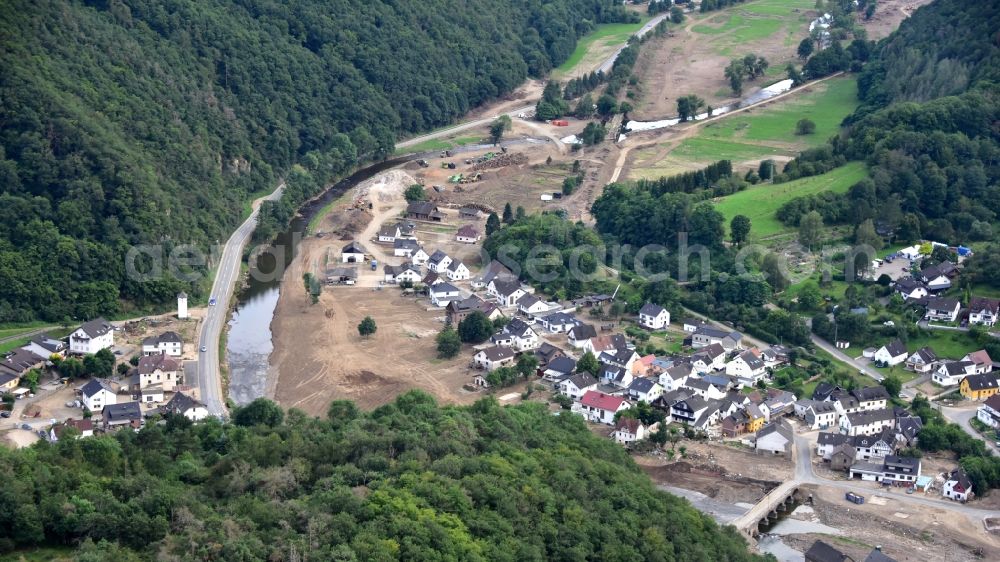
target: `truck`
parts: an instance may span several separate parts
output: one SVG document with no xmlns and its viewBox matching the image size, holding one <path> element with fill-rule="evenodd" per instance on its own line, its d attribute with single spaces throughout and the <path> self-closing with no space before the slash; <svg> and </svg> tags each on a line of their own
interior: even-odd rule
<svg viewBox="0 0 1000 562">
<path fill-rule="evenodd" d="M 852 492 L 848 492 L 844 495 L 846 500 L 859 505 L 864 504 L 865 500 L 863 496 L 856 494 Z"/>
</svg>

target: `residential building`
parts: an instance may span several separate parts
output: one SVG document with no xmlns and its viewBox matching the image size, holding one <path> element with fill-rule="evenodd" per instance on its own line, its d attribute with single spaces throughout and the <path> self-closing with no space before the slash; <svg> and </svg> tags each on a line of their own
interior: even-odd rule
<svg viewBox="0 0 1000 562">
<path fill-rule="evenodd" d="M 804 558 L 806 562 L 856 562 L 854 559 L 828 544 L 820 540 L 816 540 L 805 553 Z"/>
<path fill-rule="evenodd" d="M 0 393 L 12 392 L 19 385 L 20 377 L 10 373 L 0 371 Z"/>
<path fill-rule="evenodd" d="M 615 429 L 612 433 L 612 437 L 617 443 L 626 444 L 641 440 L 647 437 L 647 427 L 640 421 L 634 418 L 622 417 L 615 424 Z"/>
<path fill-rule="evenodd" d="M 884 387 L 880 385 L 865 387 L 851 391 L 850 393 L 857 401 L 859 411 L 874 410 L 880 410 L 886 408 L 890 397 Z"/>
<path fill-rule="evenodd" d="M 519 299 L 528 293 L 517 279 L 512 277 L 497 277 L 490 281 L 487 287 L 487 293 L 491 296 L 497 299 L 498 304 L 502 307 L 513 307 Z"/>
<path fill-rule="evenodd" d="M 441 274 L 446 274 L 448 270 L 448 266 L 453 262 L 451 257 L 441 250 L 436 250 L 429 258 L 426 265 L 427 265 L 428 270 Z"/>
<path fill-rule="evenodd" d="M 705 320 L 698 318 L 690 317 L 684 319 L 683 326 L 683 331 L 689 333 L 693 333 L 697 331 L 700 327 L 707 326 L 711 326 Z"/>
<path fill-rule="evenodd" d="M 365 261 L 365 257 L 369 253 L 362 243 L 356 241 L 352 241 L 344 246 L 341 253 L 342 259 L 342 263 L 361 263 Z"/>
<path fill-rule="evenodd" d="M 754 446 L 755 452 L 776 455 L 781 455 L 790 458 L 791 454 L 793 439 L 793 434 L 791 426 L 784 420 L 778 420 L 770 423 L 761 428 L 755 435 Z"/>
<path fill-rule="evenodd" d="M 422 265 L 426 263 L 429 258 L 429 256 L 420 244 L 416 240 L 408 239 L 396 239 L 393 244 L 393 255 L 396 257 L 402 257 L 410 259 L 416 265 Z"/>
<path fill-rule="evenodd" d="M 539 347 L 533 350 L 534 355 L 538 361 L 539 366 L 544 367 L 557 358 L 560 357 L 566 356 L 565 352 L 561 349 L 546 342 L 542 342 Z"/>
<path fill-rule="evenodd" d="M 988 373 L 967 376 L 963 378 L 959 386 L 962 396 L 969 400 L 984 400 L 998 393 L 998 374 Z"/>
<path fill-rule="evenodd" d="M 521 297 L 517 302 L 518 311 L 530 318 L 532 318 L 536 315 L 542 314 L 551 311 L 551 306 L 541 299 L 533 295 L 528 294 Z"/>
<path fill-rule="evenodd" d="M 670 325 L 670 313 L 666 308 L 652 303 L 646 303 L 640 310 L 638 314 L 638 321 L 640 325 L 653 330 L 661 330 Z"/>
<path fill-rule="evenodd" d="M 720 329 L 703 325 L 697 329 L 692 335 L 692 347 L 696 349 L 702 348 L 710 345 L 716 343 L 720 344 L 725 350 L 730 351 L 740 348 L 740 343 L 743 337 L 739 332 Z"/>
<path fill-rule="evenodd" d="M 972 361 L 948 361 L 940 363 L 938 367 L 932 375 L 932 381 L 937 384 L 945 387 L 958 385 L 966 376 L 975 374 L 976 366 Z"/>
<path fill-rule="evenodd" d="M 689 377 L 683 386 L 697 395 L 709 399 L 717 400 L 726 396 L 727 388 L 716 385 L 700 377 Z"/>
<path fill-rule="evenodd" d="M 601 362 L 617 366 L 632 372 L 636 362 L 639 358 L 638 354 L 632 349 L 626 348 L 623 340 L 617 343 L 622 347 L 615 347 L 608 350 L 597 353 L 597 359 Z"/>
<path fill-rule="evenodd" d="M 208 417 L 209 413 L 205 405 L 186 394 L 182 392 L 176 392 L 170 400 L 165 405 L 160 408 L 160 412 L 164 414 L 175 414 L 182 415 L 192 421 L 200 421 Z"/>
<path fill-rule="evenodd" d="M 519 318 L 515 318 L 510 320 L 502 329 L 491 337 L 491 342 L 499 346 L 509 347 L 519 351 L 524 351 L 535 348 L 540 344 L 540 340 L 537 334 L 529 325 Z"/>
<path fill-rule="evenodd" d="M 929 293 L 926 287 L 919 281 L 911 277 L 906 277 L 897 280 L 894 284 L 895 291 L 902 296 L 904 300 L 918 300 L 927 297 Z"/>
<path fill-rule="evenodd" d="M 612 334 L 593 337 L 586 341 L 582 350 L 591 352 L 598 356 L 603 352 L 616 352 L 620 350 L 628 349 L 628 342 L 622 334 Z"/>
<path fill-rule="evenodd" d="M 848 471 L 857 461 L 855 448 L 850 442 L 845 442 L 835 447 L 829 457 L 829 466 L 831 470 L 838 471 Z"/>
<path fill-rule="evenodd" d="M 908 357 L 906 361 L 905 368 L 908 370 L 920 373 L 926 373 L 932 371 L 938 360 L 936 355 L 932 348 L 928 347 L 924 347 L 919 349 Z"/>
<path fill-rule="evenodd" d="M 53 442 L 57 442 L 66 428 L 73 428 L 79 432 L 78 438 L 92 437 L 94 426 L 92 419 L 78 419 L 69 418 L 64 422 L 53 425 L 49 433 L 49 440 Z"/>
<path fill-rule="evenodd" d="M 58 356 L 62 357 L 66 352 L 68 348 L 67 344 L 61 340 L 50 338 L 45 333 L 31 338 L 27 344 L 21 347 L 21 349 L 31 352 L 43 358 L 48 359 L 54 356 Z"/>
<path fill-rule="evenodd" d="M 472 295 L 467 298 L 459 300 L 451 300 L 446 307 L 446 314 L 450 322 L 455 326 L 469 315 L 476 311 L 480 311 L 491 320 L 495 320 L 503 316 L 500 310 L 494 303 L 485 301 L 477 295 Z"/>
<path fill-rule="evenodd" d="M 139 402 L 129 402 L 120 404 L 110 404 L 105 406 L 102 412 L 103 425 L 107 430 L 119 428 L 126 426 L 130 426 L 134 429 L 141 427 L 142 419 L 141 409 Z"/>
<path fill-rule="evenodd" d="M 348 267 L 328 267 L 326 274 L 328 284 L 355 285 L 358 276 L 356 267 L 346 266 Z"/>
<path fill-rule="evenodd" d="M 637 402 L 651 403 L 657 398 L 662 395 L 663 391 L 662 387 L 655 380 L 647 378 L 634 378 L 628 387 L 627 393 L 631 399 Z"/>
<path fill-rule="evenodd" d="M 748 386 L 756 385 L 758 381 L 763 379 L 767 375 L 766 367 L 759 350 L 754 348 L 743 352 L 725 365 L 725 370 L 726 374 L 740 378 L 743 383 Z"/>
<path fill-rule="evenodd" d="M 668 368 L 659 375 L 658 382 L 667 392 L 676 390 L 683 387 L 688 379 L 693 374 L 693 366 L 689 363 L 680 363 Z"/>
<path fill-rule="evenodd" d="M 622 397 L 609 395 L 595 390 L 588 390 L 580 399 L 578 403 L 574 405 L 574 411 L 582 414 L 589 422 L 610 424 L 614 423 L 614 415 L 620 411 L 630 408 L 631 404 L 627 400 Z"/>
<path fill-rule="evenodd" d="M 973 485 L 963 468 L 959 467 L 949 474 L 942 489 L 942 495 L 950 499 L 957 501 L 965 502 L 974 497 Z"/>
<path fill-rule="evenodd" d="M 510 269 L 497 260 L 492 260 L 477 276 L 472 279 L 471 284 L 474 289 L 481 289 L 487 287 L 492 280 L 497 277 L 516 278 Z"/>
<path fill-rule="evenodd" d="M 141 357 L 137 366 L 128 373 L 128 387 L 134 393 L 139 392 L 151 385 L 161 385 L 164 391 L 173 391 L 176 385 L 180 384 L 181 372 L 180 363 L 165 354 Z"/>
<path fill-rule="evenodd" d="M 825 432 L 820 432 L 817 437 L 817 446 L 816 455 L 825 460 L 829 460 L 835 449 L 844 444 L 849 444 L 852 448 L 852 463 L 854 458 L 853 449 L 853 439 L 849 436 L 841 433 Z"/>
<path fill-rule="evenodd" d="M 969 323 L 972 324 L 990 327 L 995 326 L 1000 318 L 1000 299 L 994 299 L 982 297 L 973 297 L 970 299 L 969 312 Z"/>
<path fill-rule="evenodd" d="M 478 229 L 471 225 L 464 225 L 457 230 L 456 236 L 456 240 L 461 243 L 467 243 L 472 244 L 476 243 L 481 239 L 481 235 Z"/>
<path fill-rule="evenodd" d="M 894 366 L 903 362 L 907 359 L 908 355 L 906 347 L 899 339 L 895 339 L 879 348 L 875 353 L 873 360 L 875 363 L 887 366 Z"/>
<path fill-rule="evenodd" d="M 575 400 L 580 399 L 587 391 L 596 390 L 599 384 L 597 379 L 589 373 L 578 373 L 568 378 L 564 379 L 558 383 L 559 392 Z"/>
<path fill-rule="evenodd" d="M 768 420 L 768 413 L 757 404 L 751 402 L 745 405 L 744 410 L 748 419 L 746 428 L 747 432 L 755 433 L 763 427 Z"/>
<path fill-rule="evenodd" d="M 597 336 L 596 328 L 592 325 L 584 323 L 579 323 L 573 327 L 567 332 L 568 342 L 575 348 L 584 348 L 592 338 Z"/>
<path fill-rule="evenodd" d="M 548 331 L 552 333 L 563 333 L 567 332 L 580 322 L 576 317 L 565 312 L 559 311 L 538 318 L 538 322 Z"/>
<path fill-rule="evenodd" d="M 892 431 L 887 429 L 877 434 L 871 435 L 858 435 L 854 437 L 850 441 L 854 448 L 855 452 L 855 460 L 860 461 L 878 462 L 890 455 L 894 454 L 898 448 L 896 439 Z"/>
<path fill-rule="evenodd" d="M 13 376 L 19 378 L 24 375 L 29 371 L 40 367 L 44 365 L 47 359 L 23 348 L 18 348 L 4 354 L 0 362 L 0 373 L 5 373 Z"/>
<path fill-rule="evenodd" d="M 705 373 L 724 369 L 726 365 L 726 352 L 721 343 L 713 343 L 701 348 L 691 356 L 691 365 L 698 373 Z"/>
<path fill-rule="evenodd" d="M 888 409 L 872 410 L 854 412 L 840 416 L 840 427 L 842 432 L 848 435 L 870 435 L 881 432 L 885 428 L 893 429 L 895 426 L 895 416 L 893 411 Z"/>
<path fill-rule="evenodd" d="M 895 485 L 913 486 L 920 475 L 921 459 L 888 455 L 881 463 L 865 462 L 857 462 L 849 468 L 849 477 L 853 479 L 858 478 L 865 481 L 872 481 Z"/>
<path fill-rule="evenodd" d="M 761 358 L 764 362 L 766 368 L 771 369 L 789 362 L 789 350 L 781 345 L 773 345 L 761 352 Z"/>
<path fill-rule="evenodd" d="M 881 546 L 876 546 L 865 558 L 862 562 L 897 562 L 896 559 L 886 555 L 881 551 Z"/>
<path fill-rule="evenodd" d="M 611 385 L 625 390 L 630 385 L 634 378 L 631 371 L 620 366 L 609 364 L 602 364 L 598 376 L 602 384 Z"/>
<path fill-rule="evenodd" d="M 957 299 L 951 298 L 932 297 L 928 299 L 926 310 L 926 318 L 933 321 L 952 322 L 956 322 L 961 307 L 960 303 Z"/>
<path fill-rule="evenodd" d="M 813 430 L 820 429 L 827 429 L 833 427 L 838 427 L 839 413 L 835 405 L 831 402 L 809 401 L 809 404 L 805 409 L 802 417 L 807 426 Z"/>
<path fill-rule="evenodd" d="M 980 374 L 990 372 L 993 370 L 993 361 L 985 350 L 978 350 L 978 351 L 970 353 L 963 357 L 963 361 L 970 361 L 975 365 L 973 374 Z"/>
<path fill-rule="evenodd" d="M 708 409 L 708 401 L 701 396 L 692 396 L 681 398 L 674 401 L 669 405 L 671 418 L 676 422 L 691 425 Z"/>
<path fill-rule="evenodd" d="M 724 437 L 735 437 L 747 433 L 747 425 L 750 419 L 743 410 L 738 410 L 723 418 L 721 424 L 721 430 Z"/>
<path fill-rule="evenodd" d="M 142 342 L 142 356 L 163 354 L 174 357 L 180 357 L 182 354 L 183 343 L 180 335 L 172 331 L 168 331 L 158 335 L 145 338 Z"/>
<path fill-rule="evenodd" d="M 400 237 L 400 230 L 398 225 L 383 224 L 377 233 L 377 241 L 384 243 L 395 243 L 396 238 Z"/>
<path fill-rule="evenodd" d="M 441 282 L 428 287 L 428 294 L 432 303 L 438 307 L 445 308 L 450 302 L 461 299 L 460 292 L 458 288 L 446 282 Z"/>
<path fill-rule="evenodd" d="M 384 282 L 392 284 L 400 284 L 404 283 L 415 284 L 419 283 L 422 279 L 422 275 L 418 267 L 410 263 L 405 263 L 400 265 L 390 265 L 386 264 L 383 268 L 384 274 Z"/>
<path fill-rule="evenodd" d="M 435 222 L 442 222 L 445 217 L 434 203 L 425 201 L 410 202 L 406 210 L 406 217 L 410 219 Z"/>
<path fill-rule="evenodd" d="M 100 379 L 92 379 L 80 388 L 81 397 L 81 401 L 86 409 L 92 412 L 100 412 L 107 405 L 117 403 L 117 395 L 114 388 L 107 381 Z"/>
<path fill-rule="evenodd" d="M 446 274 L 449 279 L 453 281 L 457 281 L 468 280 L 471 276 L 471 272 L 463 262 L 456 260 L 452 260 L 449 264 L 446 270 Z"/>
<path fill-rule="evenodd" d="M 83 324 L 69 335 L 69 352 L 75 354 L 94 354 L 101 350 L 113 347 L 114 343 L 114 328 L 105 318 L 98 318 Z"/>
<path fill-rule="evenodd" d="M 477 220 L 480 218 L 481 214 L 480 210 L 474 207 L 468 206 L 464 206 L 459 209 L 459 218 L 466 220 Z"/>
<path fill-rule="evenodd" d="M 515 358 L 515 352 L 510 348 L 498 346 L 492 346 L 477 352 L 473 357 L 473 365 L 477 368 L 484 369 L 488 371 L 492 371 L 498 368 L 512 364 Z"/>
<path fill-rule="evenodd" d="M 977 409 L 977 419 L 988 426 L 996 429 L 1000 429 L 1000 394 L 996 394 L 986 399 L 985 403 Z"/>
</svg>

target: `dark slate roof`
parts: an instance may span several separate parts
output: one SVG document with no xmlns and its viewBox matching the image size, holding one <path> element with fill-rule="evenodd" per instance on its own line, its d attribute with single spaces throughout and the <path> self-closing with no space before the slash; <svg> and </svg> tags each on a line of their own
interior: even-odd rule
<svg viewBox="0 0 1000 562">
<path fill-rule="evenodd" d="M 53 353 L 57 353 L 65 350 L 66 345 L 63 341 L 51 338 L 46 334 L 41 334 L 31 338 L 31 342 Z"/>
<path fill-rule="evenodd" d="M 105 419 L 110 422 L 136 420 L 142 418 L 139 402 L 126 402 L 128 403 L 106 405 L 103 409 L 103 414 Z"/>
<path fill-rule="evenodd" d="M 655 317 L 665 310 L 665 308 L 661 306 L 651 303 L 647 303 L 640 309 L 639 314 L 651 316 Z"/>
<path fill-rule="evenodd" d="M 181 369 L 177 361 L 164 354 L 147 355 L 140 358 L 137 369 L 140 374 L 149 374 L 154 372 L 158 369 L 165 372 L 175 372 Z"/>
<path fill-rule="evenodd" d="M 156 346 L 160 343 L 182 343 L 181 337 L 176 332 L 168 331 L 155 336 L 151 336 L 143 340 L 142 344 L 147 345 Z"/>
<path fill-rule="evenodd" d="M 889 352 L 890 356 L 895 357 L 907 353 L 906 346 L 898 339 L 896 339 L 891 341 L 883 346 Z"/>
<path fill-rule="evenodd" d="M 975 312 L 989 311 L 997 315 L 1000 310 L 1000 299 L 993 299 L 982 297 L 971 297 L 969 307 L 970 311 Z"/>
<path fill-rule="evenodd" d="M 991 389 L 996 389 L 998 386 L 997 373 L 985 373 L 983 374 L 972 375 L 966 376 L 964 380 L 968 383 L 970 390 L 975 391 Z"/>
<path fill-rule="evenodd" d="M 824 432 L 820 432 L 818 436 L 818 445 L 829 445 L 836 446 L 846 442 L 850 441 L 851 437 L 840 433 Z"/>
<path fill-rule="evenodd" d="M 759 369 L 764 367 L 764 363 L 760 357 L 759 357 L 750 350 L 740 353 L 739 358 L 745 362 L 750 368 L 754 370 Z"/>
<path fill-rule="evenodd" d="M 567 379 L 563 382 L 572 382 L 576 387 L 581 389 L 590 387 L 599 383 L 590 373 L 585 372 L 583 373 L 578 373 Z"/>
<path fill-rule="evenodd" d="M 519 281 L 514 278 L 503 278 L 497 277 L 492 282 L 497 293 L 505 297 L 514 294 L 521 286 Z"/>
<path fill-rule="evenodd" d="M 887 400 L 891 398 L 883 386 L 872 386 L 858 389 L 851 391 L 851 394 L 860 402 L 882 400 Z"/>
<path fill-rule="evenodd" d="M 547 370 L 550 370 L 564 374 L 572 373 L 576 367 L 576 361 L 570 357 L 562 356 L 550 361 L 547 366 Z"/>
<path fill-rule="evenodd" d="M 449 256 L 440 249 L 431 254 L 428 261 L 435 264 L 439 263 Z"/>
<path fill-rule="evenodd" d="M 569 333 L 577 340 L 581 340 L 596 337 L 597 333 L 594 326 L 586 323 L 581 323 L 572 328 Z"/>
<path fill-rule="evenodd" d="M 897 290 L 908 294 L 919 288 L 924 288 L 924 285 L 919 281 L 911 277 L 906 277 L 896 280 L 895 285 Z"/>
<path fill-rule="evenodd" d="M 646 378 L 635 378 L 629 386 L 629 390 L 638 393 L 648 393 L 657 384 L 654 380 Z"/>
<path fill-rule="evenodd" d="M 112 326 L 107 320 L 100 316 L 99 318 L 83 323 L 80 327 L 88 337 L 93 338 L 101 336 L 114 328 Z"/>
<path fill-rule="evenodd" d="M 957 481 L 960 486 L 966 490 L 972 490 L 972 485 L 971 481 L 966 473 L 963 468 L 960 467 L 953 471 L 949 474 L 948 481 Z"/>
<path fill-rule="evenodd" d="M 514 351 L 506 347 L 494 346 L 480 351 L 485 354 L 486 358 L 491 361 L 496 361 L 512 357 L 515 355 Z"/>
<path fill-rule="evenodd" d="M 921 348 L 912 354 L 918 357 L 925 363 L 931 363 L 937 360 L 936 354 L 932 348 L 926 346 Z"/>
<path fill-rule="evenodd" d="M 816 540 L 805 553 L 805 559 L 817 562 L 843 562 L 848 559 L 845 554 L 823 541 Z"/>
<path fill-rule="evenodd" d="M 368 253 L 365 247 L 360 242 L 352 241 L 344 246 L 341 253 L 355 253 L 366 254 Z"/>
<path fill-rule="evenodd" d="M 437 210 L 437 207 L 431 202 L 422 201 L 424 202 L 416 201 L 418 202 L 411 202 L 407 208 L 407 214 L 429 215 Z"/>
<path fill-rule="evenodd" d="M 176 392 L 172 398 L 161 408 L 161 411 L 165 413 L 171 413 L 182 414 L 190 410 L 199 406 L 203 406 L 205 405 L 182 392 Z"/>
<path fill-rule="evenodd" d="M 415 251 L 420 248 L 420 244 L 416 240 L 408 239 L 395 239 L 393 243 L 394 249 L 409 249 Z"/>
<path fill-rule="evenodd" d="M 435 293 L 446 293 L 457 292 L 460 290 L 452 284 L 445 282 L 432 285 L 429 289 L 430 292 Z"/>
<path fill-rule="evenodd" d="M 825 382 L 820 382 L 816 387 L 812 396 L 812 400 L 817 400 L 824 401 L 828 398 L 835 392 L 843 390 L 838 386 Z"/>
<path fill-rule="evenodd" d="M 23 374 L 46 360 L 46 359 L 26 349 L 18 348 L 4 355 L 0 362 L 0 366 L 15 374 Z"/>
<path fill-rule="evenodd" d="M 951 361 L 943 364 L 946 371 L 949 375 L 955 375 L 960 374 L 966 372 L 966 368 L 970 366 L 974 365 L 974 363 L 970 361 Z"/>
<path fill-rule="evenodd" d="M 956 299 L 952 298 L 938 297 L 933 297 L 928 299 L 927 308 L 932 310 L 949 311 L 953 311 L 960 306 L 960 302 Z"/>
<path fill-rule="evenodd" d="M 667 369 L 665 372 L 671 379 L 676 380 L 692 375 L 693 368 L 690 363 L 681 363 Z"/>
<path fill-rule="evenodd" d="M 533 351 L 541 364 L 546 364 L 552 361 L 556 357 L 564 355 L 563 350 L 544 341 L 538 348 Z"/>
<path fill-rule="evenodd" d="M 878 547 L 871 551 L 868 555 L 862 562 L 897 562 L 897 560 L 884 554 Z"/>
<path fill-rule="evenodd" d="M 872 410 L 850 413 L 846 415 L 852 426 L 865 425 L 880 421 L 886 421 L 895 418 L 894 413 L 888 409 L 880 409 L 878 410 Z"/>
<path fill-rule="evenodd" d="M 89 397 L 95 395 L 101 390 L 106 390 L 114 395 L 115 393 L 114 389 L 107 382 L 100 379 L 92 379 L 81 388 L 82 396 Z"/>
</svg>

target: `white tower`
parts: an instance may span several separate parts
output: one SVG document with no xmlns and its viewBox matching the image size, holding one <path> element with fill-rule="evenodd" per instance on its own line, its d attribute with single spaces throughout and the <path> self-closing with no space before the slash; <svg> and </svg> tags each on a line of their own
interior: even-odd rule
<svg viewBox="0 0 1000 562">
<path fill-rule="evenodd" d="M 179 319 L 185 319 L 189 317 L 187 305 L 187 296 L 185 292 L 180 292 L 177 296 L 177 315 Z"/>
</svg>

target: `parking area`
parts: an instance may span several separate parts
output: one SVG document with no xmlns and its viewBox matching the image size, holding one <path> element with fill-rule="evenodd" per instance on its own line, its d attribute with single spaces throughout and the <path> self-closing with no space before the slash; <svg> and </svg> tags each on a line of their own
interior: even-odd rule
<svg viewBox="0 0 1000 562">
<path fill-rule="evenodd" d="M 889 276 L 889 278 L 895 281 L 910 274 L 910 261 L 904 258 L 896 258 L 890 262 L 886 260 L 879 260 L 883 263 L 873 270 L 873 278 L 878 279 L 882 274 Z"/>
</svg>

